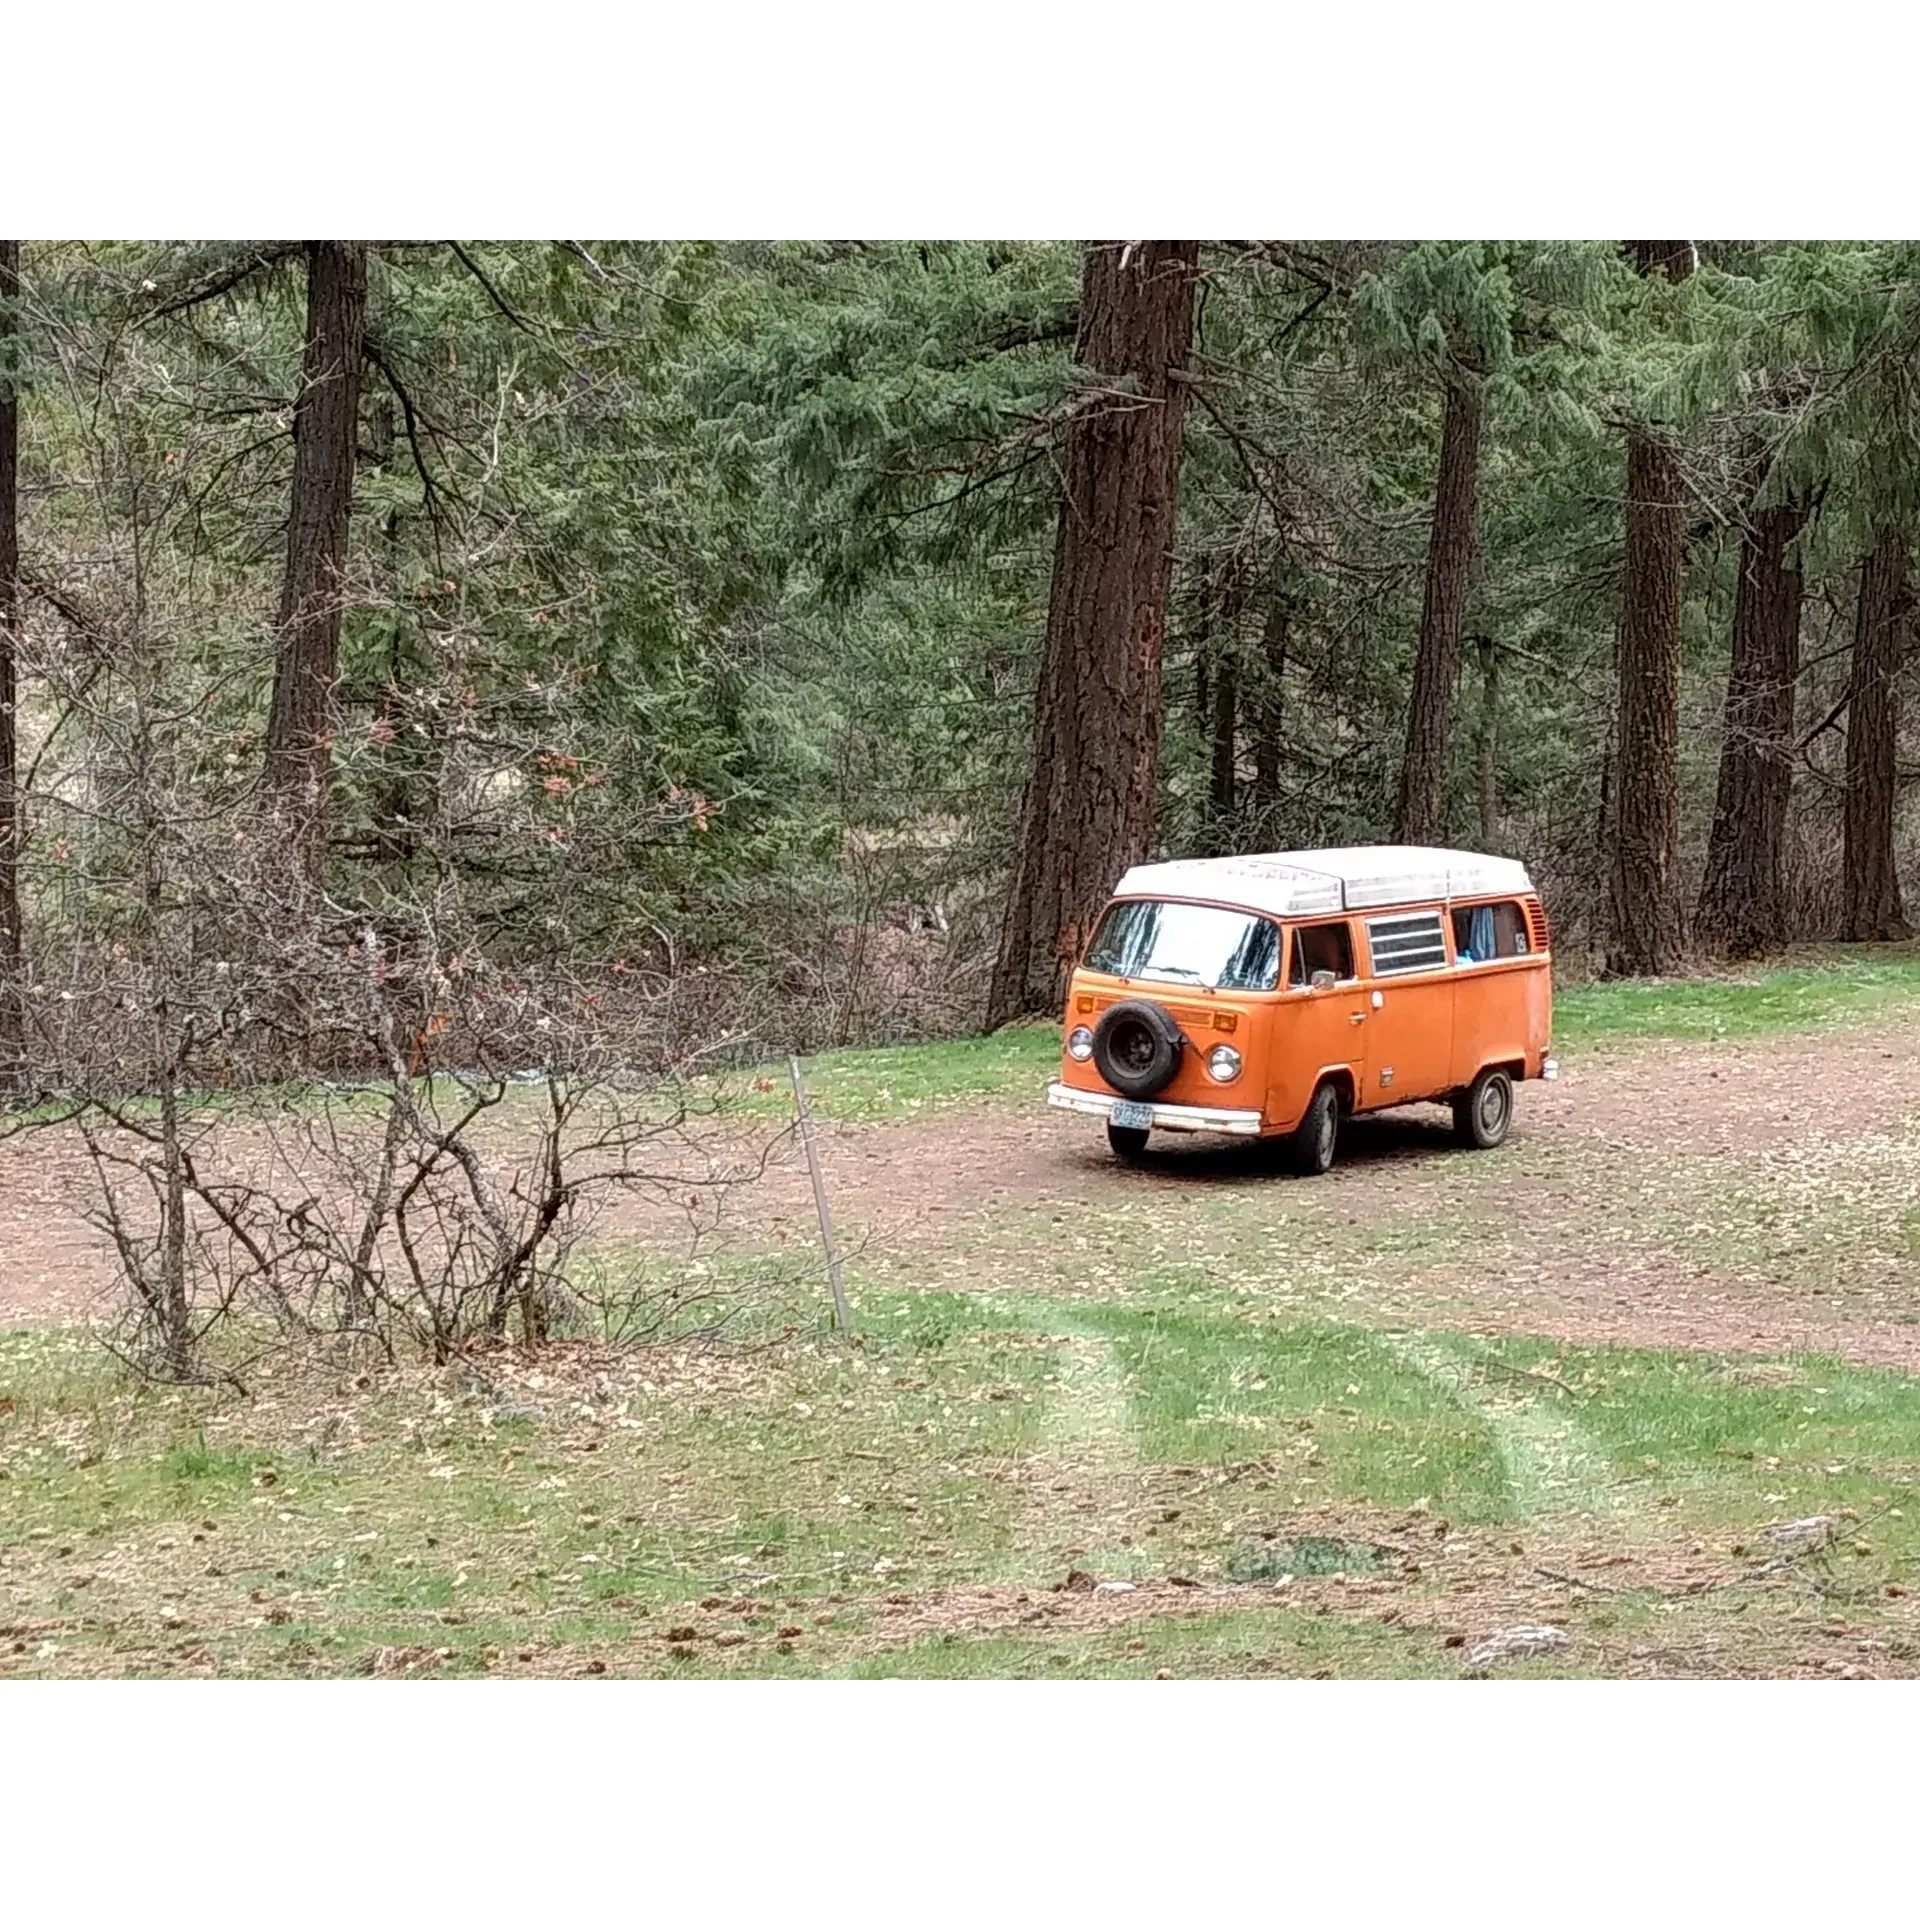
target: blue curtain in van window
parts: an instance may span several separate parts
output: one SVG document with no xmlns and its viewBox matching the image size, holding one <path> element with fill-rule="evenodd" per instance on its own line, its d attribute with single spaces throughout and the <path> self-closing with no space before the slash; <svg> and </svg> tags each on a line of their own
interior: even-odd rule
<svg viewBox="0 0 1920 1920">
<path fill-rule="evenodd" d="M 1467 952 L 1474 961 L 1485 961 L 1495 957 L 1494 913 L 1491 907 L 1484 906 L 1472 909 Z"/>
</svg>

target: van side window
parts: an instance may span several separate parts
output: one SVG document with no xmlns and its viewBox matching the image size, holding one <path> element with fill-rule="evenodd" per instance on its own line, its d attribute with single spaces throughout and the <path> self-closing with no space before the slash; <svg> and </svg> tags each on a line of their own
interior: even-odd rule
<svg viewBox="0 0 1920 1920">
<path fill-rule="evenodd" d="M 1530 952 L 1531 944 L 1526 920 L 1518 902 L 1506 901 L 1453 909 L 1452 916 L 1455 952 L 1458 963 L 1473 963 L 1521 956 Z"/>
<path fill-rule="evenodd" d="M 1316 971 L 1332 972 L 1341 981 L 1355 978 L 1351 932 L 1346 922 L 1336 922 L 1294 928 L 1292 934 L 1291 956 L 1288 978 L 1290 986 L 1308 987 Z"/>
<path fill-rule="evenodd" d="M 1406 973 L 1444 967 L 1447 963 L 1446 944 L 1438 910 L 1370 919 L 1366 924 L 1373 973 L 1377 976 Z"/>
</svg>

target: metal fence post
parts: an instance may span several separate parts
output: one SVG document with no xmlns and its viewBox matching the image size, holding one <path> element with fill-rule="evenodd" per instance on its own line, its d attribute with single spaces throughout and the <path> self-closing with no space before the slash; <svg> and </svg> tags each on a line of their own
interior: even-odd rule
<svg viewBox="0 0 1920 1920">
<path fill-rule="evenodd" d="M 789 1065 L 800 1130 L 806 1154 L 821 1232 L 826 1254 L 837 1328 L 842 1335 L 851 1335 L 852 1327 L 837 1244 L 833 1229 L 811 1113 L 798 1055 L 789 1054 Z"/>
</svg>

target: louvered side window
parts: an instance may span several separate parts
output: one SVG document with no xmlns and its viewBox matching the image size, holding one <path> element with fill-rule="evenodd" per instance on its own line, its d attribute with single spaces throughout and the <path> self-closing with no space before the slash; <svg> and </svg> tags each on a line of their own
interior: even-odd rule
<svg viewBox="0 0 1920 1920">
<path fill-rule="evenodd" d="M 1549 948 L 1549 924 L 1543 904 L 1537 899 L 1530 899 L 1525 902 L 1525 909 L 1532 937 L 1531 944 L 1534 951 L 1544 953 Z"/>
<path fill-rule="evenodd" d="M 1366 923 L 1372 971 L 1377 976 L 1444 968 L 1447 964 L 1447 954 L 1440 913 L 1434 911 L 1371 919 Z"/>
</svg>

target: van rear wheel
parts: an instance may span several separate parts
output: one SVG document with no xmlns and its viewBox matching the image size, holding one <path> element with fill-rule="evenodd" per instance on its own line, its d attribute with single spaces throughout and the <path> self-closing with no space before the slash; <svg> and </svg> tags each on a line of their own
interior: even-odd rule
<svg viewBox="0 0 1920 1920">
<path fill-rule="evenodd" d="M 1332 1167 L 1335 1158 L 1341 1114 L 1340 1090 L 1334 1081 L 1324 1081 L 1316 1090 L 1303 1120 L 1287 1141 L 1286 1156 L 1295 1172 L 1308 1176 L 1324 1174 Z"/>
<path fill-rule="evenodd" d="M 1513 1084 L 1510 1075 L 1502 1068 L 1488 1068 L 1481 1073 L 1466 1092 L 1456 1097 L 1453 1104 L 1456 1137 L 1465 1145 L 1481 1150 L 1496 1148 L 1506 1140 L 1510 1129 L 1514 1104 Z"/>
<path fill-rule="evenodd" d="M 1150 1137 L 1149 1129 L 1118 1126 L 1108 1122 L 1107 1131 L 1108 1144 L 1116 1157 L 1127 1163 L 1136 1163 L 1146 1155 Z"/>
</svg>

